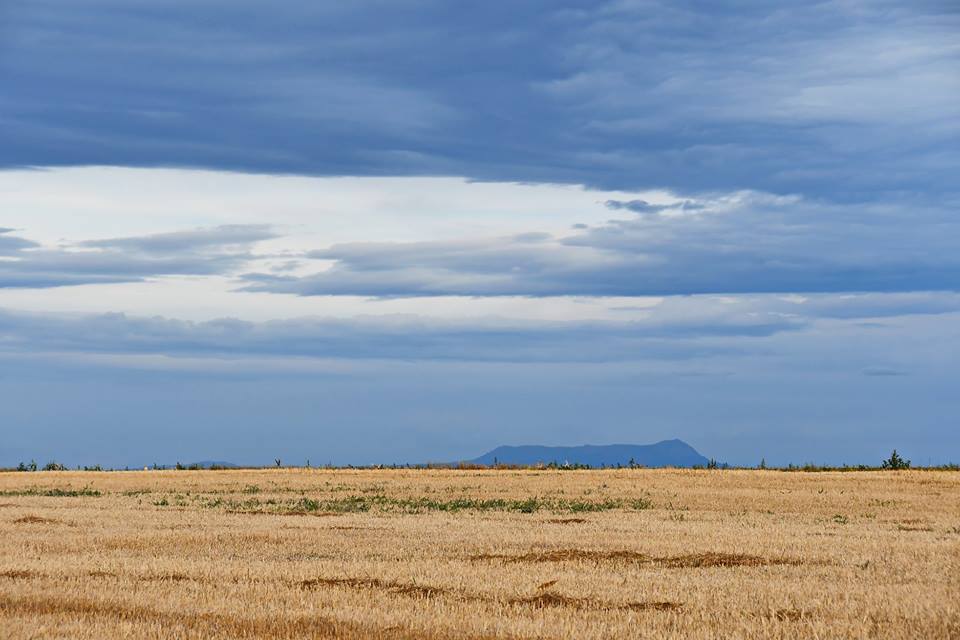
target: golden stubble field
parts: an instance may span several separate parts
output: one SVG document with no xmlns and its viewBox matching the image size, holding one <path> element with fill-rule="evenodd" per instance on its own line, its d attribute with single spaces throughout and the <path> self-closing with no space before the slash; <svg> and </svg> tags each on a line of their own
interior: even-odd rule
<svg viewBox="0 0 960 640">
<path fill-rule="evenodd" d="M 791 473 L 771 471 L 618 470 L 614 471 L 290 470 L 239 471 L 62 472 L 0 473 L 0 635 L 4 638 L 634 638 L 863 638 L 960 638 L 960 472 Z"/>
</svg>

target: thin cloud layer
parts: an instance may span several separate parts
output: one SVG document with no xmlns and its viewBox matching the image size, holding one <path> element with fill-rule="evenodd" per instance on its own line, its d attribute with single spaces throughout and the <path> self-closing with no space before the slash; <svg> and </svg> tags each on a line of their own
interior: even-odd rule
<svg viewBox="0 0 960 640">
<path fill-rule="evenodd" d="M 332 266 L 305 276 L 254 273 L 245 275 L 246 290 L 305 295 L 428 296 L 646 296 L 733 293 L 895 292 L 957 289 L 960 284 L 960 222 L 952 210 L 909 202 L 889 202 L 872 205 L 839 205 L 753 192 L 743 192 L 696 201 L 682 200 L 671 206 L 633 202 L 613 207 L 637 212 L 634 217 L 612 220 L 603 226 L 581 228 L 564 237 L 535 234 L 458 242 L 382 243 L 342 244 L 308 254 L 309 258 L 332 262 Z"/>
<path fill-rule="evenodd" d="M 24 249 L 28 249 L 37 246 L 37 244 L 24 238 L 12 235 L 16 230 L 9 228 L 0 228 L 0 256 L 6 257 L 15 255 Z"/>
<path fill-rule="evenodd" d="M 81 242 L 79 246 L 113 250 L 134 251 L 149 254 L 180 254 L 201 251 L 227 251 L 238 248 L 243 249 L 256 242 L 278 237 L 269 225 L 223 225 L 213 228 L 197 229 L 140 236 L 104 239 Z"/>
<path fill-rule="evenodd" d="M 667 298 L 644 309 L 641 316 L 621 321 L 527 321 L 498 317 L 450 320 L 408 315 L 351 317 L 343 319 L 311 317 L 254 323 L 232 317 L 197 323 L 161 317 L 139 317 L 116 313 L 91 315 L 37 314 L 0 310 L 0 344 L 6 353 L 146 354 L 197 358 L 258 357 L 374 360 L 494 362 L 615 362 L 704 359 L 724 355 L 756 353 L 755 340 L 809 330 L 819 321 L 850 323 L 869 318 L 884 322 L 894 317 L 960 314 L 960 294 L 916 293 L 848 296 L 829 295 L 806 298 L 776 296 L 704 296 Z"/>
<path fill-rule="evenodd" d="M 137 282 L 154 277 L 180 275 L 210 276 L 228 274 L 245 265 L 254 257 L 250 250 L 253 243 L 277 237 L 267 225 L 228 225 L 219 227 L 180 232 L 82 242 L 72 246 L 44 248 L 29 240 L 11 234 L 12 230 L 0 230 L 0 252 L 6 259 L 0 261 L 0 288 L 44 288 L 91 284 Z"/>
</svg>

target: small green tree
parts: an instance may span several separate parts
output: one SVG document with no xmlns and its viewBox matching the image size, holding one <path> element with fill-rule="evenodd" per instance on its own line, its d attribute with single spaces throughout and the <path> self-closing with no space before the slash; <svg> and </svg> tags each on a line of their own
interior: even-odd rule
<svg viewBox="0 0 960 640">
<path fill-rule="evenodd" d="M 761 460 L 758 468 L 762 470 L 768 469 L 767 468 L 767 464 L 766 466 L 765 458 L 762 458 Z"/>
<path fill-rule="evenodd" d="M 896 470 L 909 469 L 911 465 L 911 460 L 904 460 L 894 448 L 890 457 L 882 462 L 882 468 L 887 469 Z"/>
</svg>

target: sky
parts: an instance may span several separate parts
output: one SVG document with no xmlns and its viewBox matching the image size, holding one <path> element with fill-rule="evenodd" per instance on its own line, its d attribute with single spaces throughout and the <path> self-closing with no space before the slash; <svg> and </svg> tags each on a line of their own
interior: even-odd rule
<svg viewBox="0 0 960 640">
<path fill-rule="evenodd" d="M 918 465 L 960 461 L 960 9 L 949 1 L 698 2 L 639 0 L 479 3 L 420 0 L 329 2 L 222 0 L 9 0 L 0 8 L 0 467 L 32 459 L 78 465 L 133 466 L 213 459 L 245 464 L 370 464 L 460 460 L 505 444 L 640 444 L 680 437 L 705 455 L 734 464 L 877 463 L 894 448 Z"/>
</svg>

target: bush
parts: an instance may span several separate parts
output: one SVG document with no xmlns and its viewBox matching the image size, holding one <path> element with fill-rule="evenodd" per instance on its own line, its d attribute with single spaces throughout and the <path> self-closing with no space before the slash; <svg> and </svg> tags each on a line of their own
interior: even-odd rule
<svg viewBox="0 0 960 640">
<path fill-rule="evenodd" d="M 911 460 L 904 460 L 894 448 L 890 457 L 882 462 L 882 468 L 887 469 L 896 470 L 909 469 L 911 465 Z"/>
</svg>

